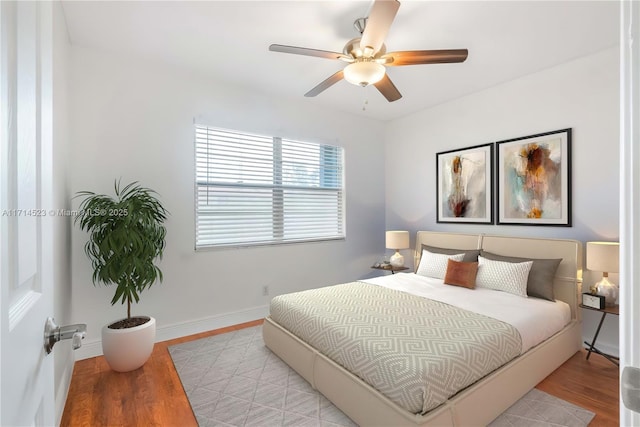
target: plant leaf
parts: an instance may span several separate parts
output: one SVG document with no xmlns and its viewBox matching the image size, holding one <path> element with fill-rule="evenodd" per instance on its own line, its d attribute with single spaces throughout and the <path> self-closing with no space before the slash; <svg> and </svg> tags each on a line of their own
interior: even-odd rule
<svg viewBox="0 0 640 427">
<path fill-rule="evenodd" d="M 78 213 L 73 223 L 90 234 L 84 248 L 93 268 L 92 280 L 95 286 L 100 282 L 106 285 L 115 284 L 116 289 L 110 304 L 114 305 L 119 299 L 122 304 L 140 301 L 140 293 L 158 281 L 162 282 L 164 276 L 154 261 L 161 260 L 165 246 L 166 230 L 164 224 L 169 214 L 156 196 L 157 192 L 141 186 L 135 181 L 122 187 L 120 178 L 114 182 L 115 197 L 80 190 L 74 197 L 82 197 Z"/>
</svg>

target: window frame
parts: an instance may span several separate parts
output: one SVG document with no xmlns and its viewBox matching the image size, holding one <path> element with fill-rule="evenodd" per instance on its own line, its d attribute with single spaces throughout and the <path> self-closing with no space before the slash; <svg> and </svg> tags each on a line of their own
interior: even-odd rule
<svg viewBox="0 0 640 427">
<path fill-rule="evenodd" d="M 273 246 L 346 240 L 345 148 L 339 145 L 285 138 L 280 136 L 271 136 L 205 125 L 194 122 L 194 251 L 204 251 L 225 249 Z M 217 187 L 262 188 L 272 190 L 272 224 L 271 228 L 272 238 L 268 240 L 244 241 L 237 241 L 226 243 L 199 243 L 199 227 L 200 189 L 205 186 Z M 272 184 L 244 184 L 232 183 L 224 184 L 211 182 L 205 183 L 199 181 L 198 176 L 199 172 L 198 167 L 198 128 L 202 129 L 261 138 L 270 138 L 272 142 L 272 164 L 273 180 Z M 333 192 L 337 195 L 336 204 L 337 208 L 335 212 L 337 219 L 335 224 L 338 231 L 335 235 L 319 236 L 311 236 L 296 238 L 285 238 L 285 220 L 286 213 L 284 192 L 287 190 L 309 190 L 321 192 Z M 318 165 L 318 184 L 339 182 L 339 187 L 333 188 L 283 184 L 284 175 L 283 171 L 282 142 L 313 145 L 318 147 L 320 161 Z M 327 162 L 322 158 L 336 158 L 335 173 L 327 175 Z M 211 159 L 207 156 L 207 162 Z"/>
</svg>

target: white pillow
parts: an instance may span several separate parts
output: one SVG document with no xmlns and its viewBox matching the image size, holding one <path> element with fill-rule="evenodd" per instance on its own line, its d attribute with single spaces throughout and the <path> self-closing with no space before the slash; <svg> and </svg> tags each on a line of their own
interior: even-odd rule
<svg viewBox="0 0 640 427">
<path fill-rule="evenodd" d="M 433 278 L 444 279 L 446 273 L 448 261 L 450 259 L 461 262 L 465 255 L 464 253 L 452 255 L 433 253 L 423 249 L 420 261 L 416 274 Z"/>
<path fill-rule="evenodd" d="M 487 288 L 510 293 L 527 298 L 527 284 L 529 274 L 533 261 L 518 263 L 505 262 L 492 260 L 479 256 L 478 259 L 478 270 L 476 278 L 476 288 Z"/>
</svg>

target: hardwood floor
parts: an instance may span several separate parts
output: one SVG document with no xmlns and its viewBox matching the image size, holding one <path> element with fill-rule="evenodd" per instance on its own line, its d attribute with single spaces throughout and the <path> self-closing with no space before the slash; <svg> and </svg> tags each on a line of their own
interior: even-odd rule
<svg viewBox="0 0 640 427">
<path fill-rule="evenodd" d="M 111 370 L 102 356 L 78 361 L 75 364 L 70 387 L 61 422 L 61 427 L 140 426 L 178 426 L 183 427 L 198 426 L 167 348 L 176 344 L 261 324 L 262 320 L 256 321 L 172 340 L 156 343 L 151 357 L 143 367 L 129 373 L 119 373 Z"/>
<path fill-rule="evenodd" d="M 594 412 L 596 415 L 589 426 L 619 426 L 619 368 L 602 356 L 592 353 L 588 361 L 586 360 L 587 350 L 581 350 L 536 386 L 536 388 L 569 402 Z"/>
<path fill-rule="evenodd" d="M 102 356 L 76 362 L 61 423 L 62 427 L 93 426 L 172 426 L 189 427 L 197 424 L 166 347 L 180 343 L 261 324 L 262 320 L 252 322 L 173 340 L 157 343 L 150 359 L 141 369 L 127 373 L 112 372 Z M 618 400 L 619 378 L 617 366 L 597 354 L 593 354 L 588 361 L 585 357 L 585 350 L 577 352 L 574 356 L 540 383 L 536 388 L 596 413 L 590 426 L 619 426 L 619 404 Z"/>
</svg>

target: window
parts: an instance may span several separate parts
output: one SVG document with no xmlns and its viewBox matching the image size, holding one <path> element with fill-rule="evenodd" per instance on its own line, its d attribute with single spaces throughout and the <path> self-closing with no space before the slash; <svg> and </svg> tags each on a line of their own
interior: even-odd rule
<svg viewBox="0 0 640 427">
<path fill-rule="evenodd" d="M 196 194 L 196 248 L 227 246 L 239 246 L 336 239 L 344 238 L 343 167 L 343 151 L 341 147 L 243 133 L 195 125 Z"/>
</svg>

